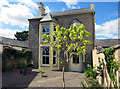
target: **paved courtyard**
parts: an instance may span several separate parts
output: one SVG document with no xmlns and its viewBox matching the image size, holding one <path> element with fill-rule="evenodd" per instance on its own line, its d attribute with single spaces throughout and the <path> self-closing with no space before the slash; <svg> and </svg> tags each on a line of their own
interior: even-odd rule
<svg viewBox="0 0 120 89">
<path fill-rule="evenodd" d="M 19 70 L 18 70 L 11 72 L 7 72 L 3 73 L 2 77 L 3 82 L 2 86 L 3 84 L 3 87 L 62 87 L 62 72 L 60 71 L 54 71 L 46 70 L 46 73 L 43 75 L 46 75 L 46 77 L 41 77 L 41 74 L 37 71 L 39 70 L 35 69 L 32 72 L 32 74 L 28 74 L 27 76 L 20 75 Z M 73 72 L 65 72 L 65 77 L 66 87 L 79 87 L 81 83 L 81 82 L 84 78 L 84 77 L 83 73 Z"/>
</svg>

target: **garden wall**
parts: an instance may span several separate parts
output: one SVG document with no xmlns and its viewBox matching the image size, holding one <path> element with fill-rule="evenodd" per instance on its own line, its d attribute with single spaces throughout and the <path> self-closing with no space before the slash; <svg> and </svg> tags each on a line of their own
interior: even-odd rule
<svg viewBox="0 0 120 89">
<path fill-rule="evenodd" d="M 13 48 L 5 48 L 4 50 L 3 48 L 2 57 L 2 70 L 5 71 L 10 71 L 16 68 L 20 68 L 25 67 L 29 62 L 30 64 L 31 59 L 30 61 L 31 57 L 31 52 L 32 54 L 31 50 L 28 49 L 24 50 L 17 50 Z"/>
<path fill-rule="evenodd" d="M 97 77 L 99 83 L 103 85 L 105 87 L 110 87 L 110 82 L 112 87 L 113 87 L 113 84 L 111 80 L 108 72 L 106 63 L 105 59 L 105 55 L 101 52 L 97 52 L 99 51 L 95 48 L 95 50 L 94 48 L 92 54 L 93 52 L 92 56 L 93 54 L 93 66 L 99 66 L 99 60 L 98 59 L 100 58 L 101 63 L 103 58 L 103 78 L 100 76 Z M 115 57 L 114 60 L 117 61 L 118 61 L 119 56 L 118 58 L 118 52 L 117 54 L 118 50 L 117 49 L 114 53 Z M 119 88 L 119 73 L 117 70 L 116 74 L 117 80 L 117 85 Z"/>
</svg>

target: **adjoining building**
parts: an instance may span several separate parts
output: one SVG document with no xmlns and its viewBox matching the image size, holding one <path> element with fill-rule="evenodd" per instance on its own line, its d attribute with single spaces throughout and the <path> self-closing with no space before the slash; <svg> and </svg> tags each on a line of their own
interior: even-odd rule
<svg viewBox="0 0 120 89">
<path fill-rule="evenodd" d="M 0 36 L 0 53 L 2 54 L 3 49 L 6 48 L 10 48 L 8 47 L 13 48 L 19 50 L 23 50 L 28 48 L 28 42 L 25 42 L 12 39 L 3 37 Z"/>
<path fill-rule="evenodd" d="M 50 13 L 45 13 L 44 5 L 40 2 L 40 6 L 38 8 L 38 15 L 37 17 L 28 19 L 29 23 L 29 48 L 31 49 L 33 54 L 32 53 L 33 64 L 36 68 L 40 67 L 53 70 L 61 70 L 61 66 L 59 61 L 55 53 L 50 50 L 51 47 L 49 43 L 43 43 L 42 35 L 45 34 L 49 35 L 52 37 L 53 37 L 53 33 L 51 33 L 55 30 L 55 26 L 60 25 L 58 26 L 68 28 L 74 25 L 79 26 L 82 24 L 84 24 L 87 31 L 91 33 L 88 39 L 87 40 L 91 41 L 91 43 L 88 47 L 87 45 L 87 53 L 78 57 L 77 56 L 73 56 L 71 60 L 66 68 L 67 70 L 72 71 L 77 71 L 82 72 L 84 69 L 87 63 L 91 63 L 92 65 L 92 49 L 94 48 L 95 42 L 95 12 L 93 3 L 89 8 L 76 9 L 74 10 L 65 11 Z"/>
</svg>

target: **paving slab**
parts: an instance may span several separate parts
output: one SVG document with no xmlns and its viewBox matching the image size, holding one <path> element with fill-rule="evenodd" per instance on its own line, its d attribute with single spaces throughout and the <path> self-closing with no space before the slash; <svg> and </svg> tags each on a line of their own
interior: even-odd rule
<svg viewBox="0 0 120 89">
<path fill-rule="evenodd" d="M 26 76 L 20 74 L 19 70 L 17 70 L 10 72 L 3 72 L 2 77 L 2 86 L 5 87 L 62 87 L 62 71 L 56 71 L 46 70 L 45 77 L 42 77 L 40 73 L 39 74 L 38 69 L 33 69 L 32 72 L 32 74 L 29 74 Z M 83 73 L 75 72 L 65 72 L 65 79 L 66 87 L 80 87 L 81 81 L 84 80 L 84 76 L 85 77 Z"/>
</svg>

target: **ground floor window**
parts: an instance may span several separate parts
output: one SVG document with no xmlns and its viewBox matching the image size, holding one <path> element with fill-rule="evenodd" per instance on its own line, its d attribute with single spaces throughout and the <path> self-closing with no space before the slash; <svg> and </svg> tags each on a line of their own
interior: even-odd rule
<svg viewBox="0 0 120 89">
<path fill-rule="evenodd" d="M 49 65 L 49 47 L 42 47 L 42 64 L 44 64 Z"/>
<path fill-rule="evenodd" d="M 79 64 L 79 56 L 75 55 L 73 55 L 73 63 L 78 64 Z"/>
</svg>

